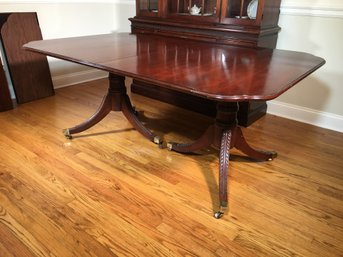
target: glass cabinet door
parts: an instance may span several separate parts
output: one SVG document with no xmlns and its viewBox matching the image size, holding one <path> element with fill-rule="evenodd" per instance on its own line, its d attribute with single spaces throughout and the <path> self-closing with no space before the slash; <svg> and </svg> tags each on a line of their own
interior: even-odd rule
<svg viewBox="0 0 343 257">
<path fill-rule="evenodd" d="M 156 16 L 158 13 L 158 0 L 138 0 L 136 4 L 137 4 L 136 9 L 137 7 L 137 13 L 141 15 L 152 16 Z"/>
<path fill-rule="evenodd" d="M 222 4 L 222 8 L 221 21 L 224 22 L 229 20 L 232 24 L 232 22 L 235 23 L 235 22 L 240 23 L 254 23 L 258 22 L 259 18 L 259 13 L 260 13 L 259 9 L 263 9 L 259 6 L 263 4 L 263 0 L 223 0 Z"/>
<path fill-rule="evenodd" d="M 220 0 L 170 0 L 169 3 L 168 9 L 168 13 L 173 15 L 194 16 L 211 16 L 218 17 L 218 11 L 220 8 Z"/>
</svg>

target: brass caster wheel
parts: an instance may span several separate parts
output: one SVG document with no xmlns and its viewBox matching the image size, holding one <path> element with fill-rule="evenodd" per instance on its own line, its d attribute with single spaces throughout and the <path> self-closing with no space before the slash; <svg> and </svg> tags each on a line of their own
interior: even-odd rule
<svg viewBox="0 0 343 257">
<path fill-rule="evenodd" d="M 222 202 L 220 208 L 218 209 L 220 210 L 214 213 L 214 217 L 217 219 L 219 219 L 223 216 L 227 209 L 227 202 Z"/>
<path fill-rule="evenodd" d="M 216 219 L 220 219 L 224 214 L 224 212 L 218 211 L 215 213 L 214 212 L 214 216 Z"/>
<path fill-rule="evenodd" d="M 70 134 L 69 129 L 64 129 L 63 132 L 64 136 L 68 139 L 72 139 L 72 135 Z"/>
<path fill-rule="evenodd" d="M 168 142 L 167 145 L 168 150 L 171 151 L 172 151 L 173 145 L 173 143 L 172 142 Z"/>
<path fill-rule="evenodd" d="M 267 159 L 267 161 L 271 161 L 275 158 L 277 157 L 277 152 L 273 151 L 270 152 L 271 156 Z"/>
<path fill-rule="evenodd" d="M 156 135 L 153 139 L 153 142 L 158 145 L 159 148 L 162 149 L 163 149 L 163 142 L 161 138 L 157 136 Z"/>
</svg>

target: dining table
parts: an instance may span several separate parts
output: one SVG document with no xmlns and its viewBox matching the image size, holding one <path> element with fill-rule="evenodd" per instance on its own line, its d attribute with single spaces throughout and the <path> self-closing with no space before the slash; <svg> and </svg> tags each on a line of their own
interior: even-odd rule
<svg viewBox="0 0 343 257">
<path fill-rule="evenodd" d="M 214 213 L 214 218 L 220 218 L 226 212 L 228 205 L 228 179 L 230 151 L 234 147 L 252 159 L 258 161 L 272 161 L 277 155 L 276 151 L 259 150 L 252 148 L 247 142 L 237 121 L 237 114 L 240 102 L 251 101 L 268 101 L 278 97 L 326 63 L 323 58 L 315 56 L 309 53 L 285 50 L 254 47 L 244 47 L 163 36 L 144 34 L 118 33 L 33 41 L 27 43 L 22 47 L 29 51 L 109 72 L 109 87 L 99 107 L 91 117 L 80 124 L 70 128 L 64 129 L 64 135 L 71 140 L 72 135 L 86 130 L 98 123 L 111 111 L 121 111 L 136 130 L 149 140 L 156 143 L 159 147 L 182 153 L 195 152 L 204 148 L 213 147 L 219 150 L 219 208 Z M 131 103 L 125 84 L 126 76 L 144 82 L 145 88 L 151 85 L 215 101 L 216 105 L 216 115 L 212 123 L 197 140 L 191 143 L 163 142 L 160 137 L 146 127 L 140 119 Z M 280 138 L 280 144 L 285 140 Z"/>
</svg>

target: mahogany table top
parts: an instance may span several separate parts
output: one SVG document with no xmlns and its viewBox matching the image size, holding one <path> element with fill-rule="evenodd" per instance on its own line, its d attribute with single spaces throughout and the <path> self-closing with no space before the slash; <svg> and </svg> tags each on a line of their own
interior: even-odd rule
<svg viewBox="0 0 343 257">
<path fill-rule="evenodd" d="M 141 34 L 137 35 L 125 33 L 117 33 L 91 36 L 35 41 L 25 44 L 24 48 L 39 53 L 106 71 L 117 75 L 128 76 L 143 81 L 171 89 L 218 101 L 270 100 L 277 97 L 324 64 L 325 60 L 307 53 L 273 49 L 240 47 L 166 37 Z"/>
</svg>

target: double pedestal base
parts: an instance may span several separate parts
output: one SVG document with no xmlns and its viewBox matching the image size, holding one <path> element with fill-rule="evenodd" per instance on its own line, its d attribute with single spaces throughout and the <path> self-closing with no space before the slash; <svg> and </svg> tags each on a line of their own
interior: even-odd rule
<svg viewBox="0 0 343 257">
<path fill-rule="evenodd" d="M 224 213 L 228 205 L 228 199 L 227 195 L 228 183 L 229 155 L 229 150 L 234 147 L 253 159 L 261 161 L 266 161 L 271 160 L 277 156 L 276 152 L 268 151 L 259 151 L 254 149 L 249 146 L 244 137 L 241 128 L 237 126 L 237 122 L 238 102 L 219 102 L 217 105 L 217 112 L 214 124 L 210 126 L 200 138 L 194 142 L 189 144 L 183 144 L 171 142 L 167 143 L 168 149 L 183 153 L 187 153 L 197 151 L 212 146 L 219 149 L 219 195 L 220 207 L 218 211 L 214 213 L 215 218 L 220 218 Z M 126 93 L 125 77 L 109 74 L 109 89 L 96 113 L 86 121 L 74 127 L 64 130 L 64 135 L 71 140 L 73 134 L 81 132 L 93 126 L 99 122 L 111 111 L 121 111 L 134 127 L 139 132 L 145 137 L 151 141 L 159 145 L 160 148 L 163 148 L 163 143 L 161 139 L 143 125 L 139 120 L 134 109 L 131 104 L 130 100 Z"/>
</svg>

